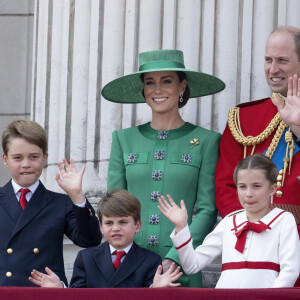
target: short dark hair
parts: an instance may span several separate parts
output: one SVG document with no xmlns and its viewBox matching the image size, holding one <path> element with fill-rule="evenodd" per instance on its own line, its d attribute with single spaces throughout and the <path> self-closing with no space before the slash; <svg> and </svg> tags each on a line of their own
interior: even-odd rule
<svg viewBox="0 0 300 300">
<path fill-rule="evenodd" d="M 298 57 L 298 61 L 300 62 L 300 29 L 296 27 L 292 26 L 281 26 L 275 29 L 274 29 L 270 36 L 275 33 L 289 33 L 292 37 L 294 40 L 295 47 L 295 51 Z"/>
<path fill-rule="evenodd" d="M 8 154 L 9 146 L 11 139 L 16 138 L 21 138 L 32 144 L 36 145 L 42 150 L 43 154 L 46 154 L 48 149 L 46 132 L 39 124 L 33 121 L 29 120 L 25 120 L 19 119 L 19 120 L 12 121 L 4 131 L 2 135 L 2 146 L 3 152 L 6 156 Z"/>
<path fill-rule="evenodd" d="M 267 179 L 271 184 L 276 184 L 277 182 L 278 171 L 276 166 L 272 161 L 272 160 L 262 154 L 253 154 L 243 159 L 236 167 L 233 175 L 236 186 L 238 184 L 237 179 L 238 173 L 240 170 L 253 169 L 257 170 L 261 170 L 264 172 Z"/>
<path fill-rule="evenodd" d="M 190 97 L 190 91 L 189 87 L 187 82 L 185 90 L 182 97 L 183 98 L 183 102 L 180 102 L 180 99 L 178 99 L 178 108 L 180 108 L 184 107 L 187 103 Z M 186 80 L 186 74 L 184 72 L 180 71 L 175 71 L 178 77 L 180 83 L 184 80 Z M 144 81 L 144 74 L 146 73 L 142 73 L 140 76 L 140 77 L 143 83 Z M 142 92 L 143 97 L 145 97 L 144 94 L 144 89 Z"/>
<path fill-rule="evenodd" d="M 135 222 L 135 223 L 140 220 L 140 215 L 141 205 L 138 199 L 132 194 L 125 190 L 121 189 L 115 189 L 109 192 L 99 201 L 98 206 L 97 212 L 101 225 L 103 216 L 108 217 L 112 217 L 116 216 L 119 217 L 123 217 L 132 216 Z"/>
</svg>

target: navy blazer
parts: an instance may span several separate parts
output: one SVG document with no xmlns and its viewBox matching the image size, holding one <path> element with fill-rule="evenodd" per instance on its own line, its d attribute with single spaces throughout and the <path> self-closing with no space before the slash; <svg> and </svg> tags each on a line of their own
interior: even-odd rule
<svg viewBox="0 0 300 300">
<path fill-rule="evenodd" d="M 57 193 L 47 190 L 41 182 L 30 200 L 23 212 L 16 198 L 11 182 L 9 182 L 0 190 L 0 286 L 36 286 L 27 279 L 34 268 L 44 273 L 46 266 L 56 273 L 67 286 L 67 282 L 64 270 L 63 251 L 63 242 L 64 234 L 77 245 L 82 247 L 86 247 L 98 245 L 101 241 L 101 236 L 98 220 L 92 207 L 88 201 L 85 208 L 76 207 L 67 195 Z"/>
<path fill-rule="evenodd" d="M 153 252 L 141 247 L 134 243 L 117 270 L 115 270 L 112 261 L 108 241 L 98 246 L 82 250 L 78 254 L 74 264 L 73 275 L 71 280 L 70 287 L 77 288 L 127 288 L 148 287 L 152 284 L 154 276 L 158 266 L 161 264 L 161 257 Z"/>
</svg>

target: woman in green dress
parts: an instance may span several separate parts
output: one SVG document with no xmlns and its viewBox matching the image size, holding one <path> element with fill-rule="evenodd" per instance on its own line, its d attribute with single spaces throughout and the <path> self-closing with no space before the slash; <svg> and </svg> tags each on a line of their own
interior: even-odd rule
<svg viewBox="0 0 300 300">
<path fill-rule="evenodd" d="M 215 222 L 217 213 L 214 202 L 214 173 L 219 151 L 220 134 L 200 127 L 184 121 L 179 114 L 179 109 L 187 103 L 189 98 L 209 95 L 223 90 L 226 86 L 219 78 L 203 73 L 185 69 L 182 50 L 158 50 L 140 53 L 139 58 L 139 72 L 124 76 L 108 83 L 102 90 L 103 97 L 110 101 L 122 103 L 137 103 L 146 102 L 152 110 L 152 118 L 151 122 L 135 127 L 114 131 L 112 135 L 112 142 L 108 173 L 108 189 L 119 188 L 126 189 L 137 197 L 141 203 L 141 211 L 142 229 L 135 239 L 135 243 L 162 255 L 164 272 L 168 269 L 173 261 L 181 265 L 176 251 L 169 236 L 172 230 L 170 223 L 158 210 L 158 198 L 162 195 L 170 194 L 178 205 L 181 198 L 185 201 L 189 216 L 189 225 L 195 247 L 201 244 L 206 235 L 210 232 Z M 185 275 L 180 278 L 181 286 L 202 287 L 201 273 L 190 276 Z"/>
</svg>

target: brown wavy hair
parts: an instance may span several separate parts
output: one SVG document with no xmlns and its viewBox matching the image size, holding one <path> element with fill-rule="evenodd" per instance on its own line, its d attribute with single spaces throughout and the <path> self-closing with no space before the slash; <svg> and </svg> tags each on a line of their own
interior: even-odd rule
<svg viewBox="0 0 300 300">
<path fill-rule="evenodd" d="M 115 189 L 109 192 L 99 201 L 98 206 L 97 212 L 101 225 L 102 223 L 103 216 L 108 217 L 125 217 L 132 216 L 135 222 L 135 223 L 141 219 L 140 215 L 141 205 L 138 199 L 132 194 L 125 190 L 121 189 Z"/>
<path fill-rule="evenodd" d="M 25 120 L 19 119 L 19 120 L 12 121 L 4 131 L 2 135 L 2 146 L 3 152 L 6 156 L 8 154 L 9 146 L 10 141 L 15 138 L 21 138 L 32 144 L 36 145 L 42 150 L 43 154 L 46 154 L 48 149 L 46 132 L 39 124 L 33 121 L 29 120 Z"/>
</svg>

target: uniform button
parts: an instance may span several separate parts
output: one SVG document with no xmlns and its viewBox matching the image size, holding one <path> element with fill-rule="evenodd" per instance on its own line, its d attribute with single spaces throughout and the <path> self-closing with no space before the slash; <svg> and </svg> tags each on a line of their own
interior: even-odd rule
<svg viewBox="0 0 300 300">
<path fill-rule="evenodd" d="M 12 275 L 12 273 L 10 272 L 6 272 L 6 277 L 11 277 Z"/>
<path fill-rule="evenodd" d="M 36 255 L 37 254 L 39 253 L 39 249 L 38 248 L 34 248 L 33 251 Z"/>
<path fill-rule="evenodd" d="M 279 198 L 281 198 L 283 194 L 283 192 L 281 191 L 276 191 L 276 196 Z"/>
<path fill-rule="evenodd" d="M 7 251 L 8 254 L 12 254 L 13 253 L 13 249 L 12 248 L 8 248 Z"/>
</svg>

